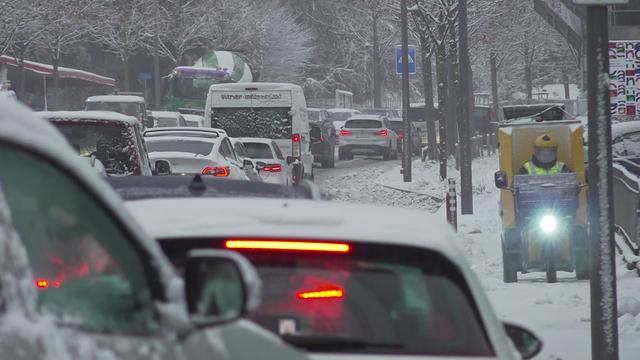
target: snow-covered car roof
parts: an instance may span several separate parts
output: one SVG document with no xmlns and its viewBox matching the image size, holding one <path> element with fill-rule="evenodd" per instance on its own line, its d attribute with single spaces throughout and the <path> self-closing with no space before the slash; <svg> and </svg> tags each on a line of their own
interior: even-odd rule
<svg viewBox="0 0 640 360">
<path fill-rule="evenodd" d="M 636 132 L 640 132 L 640 121 L 636 120 L 635 121 L 631 121 L 616 123 L 611 125 L 612 133 L 612 140 L 625 134 Z"/>
<path fill-rule="evenodd" d="M 44 118 L 52 121 L 59 120 L 92 120 L 109 121 L 126 123 L 130 125 L 138 124 L 139 122 L 135 117 L 129 116 L 114 112 L 106 111 L 52 111 L 48 112 L 38 112 L 37 114 Z"/>
<path fill-rule="evenodd" d="M 252 88 L 261 91 L 267 90 L 269 91 L 288 90 L 292 90 L 294 89 L 302 91 L 302 89 L 299 85 L 287 83 L 254 82 L 248 83 L 224 83 L 211 85 L 210 91 L 222 91 L 235 90 L 244 91 L 248 88 Z"/>
<path fill-rule="evenodd" d="M 201 115 L 191 114 L 181 114 L 185 120 L 190 121 L 203 121 L 204 119 L 205 118 Z"/>
<path fill-rule="evenodd" d="M 174 118 L 179 118 L 177 117 L 181 115 L 179 112 L 159 111 L 152 111 L 151 114 L 155 117 Z"/>
<path fill-rule="evenodd" d="M 380 115 L 364 114 L 357 114 L 348 118 L 346 121 L 355 120 L 383 120 L 384 117 Z"/>
<path fill-rule="evenodd" d="M 226 132 L 224 130 L 212 128 L 201 128 L 179 127 L 165 127 L 161 128 L 157 128 L 147 129 L 144 133 L 145 138 L 152 138 L 172 136 L 185 137 L 217 138 L 222 136 L 226 136 Z"/>
<path fill-rule="evenodd" d="M 55 161 L 62 167 L 74 175 L 76 179 L 88 188 L 93 189 L 92 195 L 101 203 L 111 210 L 111 216 L 123 225 L 136 241 L 137 245 L 146 251 L 152 257 L 163 284 L 168 284 L 176 278 L 172 267 L 158 246 L 133 218 L 123 204 L 119 197 L 97 172 L 81 160 L 77 153 L 57 129 L 48 121 L 17 102 L 0 99 L 0 141 L 16 144 L 45 156 L 51 161 Z"/>
<path fill-rule="evenodd" d="M 268 144 L 268 145 L 272 144 L 273 140 L 271 139 L 264 138 L 248 137 L 244 137 L 240 138 L 234 138 L 242 142 L 260 143 L 264 144 Z"/>
<path fill-rule="evenodd" d="M 143 103 L 146 101 L 143 97 L 131 95 L 97 95 L 99 96 L 94 96 L 87 98 L 86 102 L 124 102 L 139 103 Z"/>
<path fill-rule="evenodd" d="M 216 201 L 216 206 L 212 207 L 210 201 L 199 201 L 199 199 L 178 199 L 141 201 L 126 204 L 145 227 L 155 236 L 161 238 L 175 238 L 204 236 L 215 237 L 227 237 L 244 236 L 300 238 L 329 240 L 364 241 L 384 244 L 389 243 L 439 250 L 451 255 L 455 252 L 451 240 L 453 232 L 443 219 L 428 216 L 421 212 L 403 209 L 375 207 L 333 202 L 301 201 L 297 200 L 289 201 L 265 199 L 221 199 Z"/>
<path fill-rule="evenodd" d="M 177 134 L 175 135 L 160 136 L 150 137 L 145 137 L 145 142 L 149 143 L 158 142 L 163 141 L 161 142 L 172 141 L 191 141 L 207 143 L 214 144 L 219 144 L 223 138 L 217 137 L 190 136 L 179 135 Z"/>
<path fill-rule="evenodd" d="M 326 109 L 321 108 L 309 107 L 307 107 L 307 111 L 322 111 Z"/>
<path fill-rule="evenodd" d="M 339 108 L 333 108 L 325 110 L 330 113 L 341 113 L 345 112 L 356 113 L 356 114 L 361 112 L 360 111 L 355 109 Z"/>
</svg>

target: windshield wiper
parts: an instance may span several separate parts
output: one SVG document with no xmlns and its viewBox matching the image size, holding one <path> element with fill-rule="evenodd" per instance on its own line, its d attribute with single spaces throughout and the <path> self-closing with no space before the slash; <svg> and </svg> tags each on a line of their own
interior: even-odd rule
<svg viewBox="0 0 640 360">
<path fill-rule="evenodd" d="M 399 349 L 404 347 L 404 345 L 400 343 L 380 342 L 372 342 L 362 339 L 350 337 L 326 336 L 310 334 L 284 334 L 280 336 L 284 341 L 298 348 L 305 349 L 309 351 L 324 352 L 330 352 L 334 350 L 359 349 L 374 348 L 386 348 Z"/>
</svg>

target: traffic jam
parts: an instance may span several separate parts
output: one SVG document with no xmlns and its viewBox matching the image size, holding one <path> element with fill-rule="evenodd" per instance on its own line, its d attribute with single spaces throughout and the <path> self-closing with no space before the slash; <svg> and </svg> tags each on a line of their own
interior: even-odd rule
<svg viewBox="0 0 640 360">
<path fill-rule="evenodd" d="M 39 1 L 2 3 L 13 15 L 0 20 L 0 233 L 0 359 L 225 359 L 346 359 L 464 359 L 611 360 L 640 358 L 640 240 L 637 211 L 640 197 L 640 123 L 628 106 L 609 115 L 598 106 L 613 108 L 618 92 L 582 69 L 569 69 L 563 61 L 575 54 L 558 45 L 562 38 L 553 24 L 535 30 L 544 17 L 540 4 L 510 4 L 496 0 L 394 0 L 344 4 L 337 1 L 271 1 L 262 5 L 251 0 L 133 1 L 122 4 L 80 0 L 55 19 Z M 521 45 L 554 38 L 543 60 L 550 64 L 526 69 L 527 85 L 509 69 L 516 56 L 500 58 L 494 47 L 516 41 Z M 582 62 L 618 68 L 616 54 L 632 54 L 625 43 L 608 42 L 609 62 L 594 58 L 595 39 L 585 38 L 591 51 Z M 566 11 L 589 12 L 590 30 L 598 10 L 615 14 L 618 8 L 584 2 L 585 6 L 559 2 Z M 45 43 L 58 29 L 60 33 L 58 55 L 46 64 Z M 353 47 L 367 53 L 365 69 L 353 64 Z M 125 51 L 124 29 L 136 45 Z M 562 74 L 547 70 L 562 62 Z M 532 31 L 542 31 L 539 40 L 529 38 Z"/>
</svg>

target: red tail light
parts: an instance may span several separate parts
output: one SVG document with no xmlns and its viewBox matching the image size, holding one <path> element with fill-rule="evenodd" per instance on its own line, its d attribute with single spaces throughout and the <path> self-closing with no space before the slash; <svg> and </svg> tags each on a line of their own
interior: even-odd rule
<svg viewBox="0 0 640 360">
<path fill-rule="evenodd" d="M 381 130 L 375 133 L 375 135 L 383 137 L 387 137 L 388 135 L 388 131 L 386 129 L 382 129 L 384 130 Z"/>
<path fill-rule="evenodd" d="M 297 298 L 306 300 L 311 299 L 329 299 L 344 298 L 344 290 L 340 288 L 336 287 L 334 288 L 318 289 L 318 290 L 298 292 L 296 295 Z"/>
<path fill-rule="evenodd" d="M 202 171 L 202 175 L 211 175 L 217 177 L 228 177 L 230 173 L 230 171 L 229 167 L 220 166 L 216 166 L 214 167 L 205 167 Z"/>
<path fill-rule="evenodd" d="M 49 287 L 49 283 L 47 279 L 37 279 L 35 282 L 36 287 L 39 289 L 45 289 Z"/>
<path fill-rule="evenodd" d="M 404 137 L 404 132 L 398 132 L 398 135 L 400 139 L 403 139 Z"/>
<path fill-rule="evenodd" d="M 296 158 L 297 158 L 301 156 L 301 143 L 300 145 L 301 138 L 300 134 L 293 134 L 291 140 L 292 138 L 292 156 Z"/>
<path fill-rule="evenodd" d="M 340 136 L 348 136 L 352 135 L 352 132 L 348 130 L 342 129 L 340 131 Z"/>
<path fill-rule="evenodd" d="M 320 141 L 321 142 L 325 142 L 326 140 L 326 138 L 322 135 L 321 134 Z"/>
<path fill-rule="evenodd" d="M 282 170 L 282 166 L 279 164 L 268 164 L 263 167 L 262 171 L 269 172 L 281 172 Z"/>
</svg>

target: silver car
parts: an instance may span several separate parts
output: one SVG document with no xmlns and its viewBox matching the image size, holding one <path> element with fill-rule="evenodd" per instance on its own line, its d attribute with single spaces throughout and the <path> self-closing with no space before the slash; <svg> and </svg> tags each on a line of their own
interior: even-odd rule
<svg viewBox="0 0 640 360">
<path fill-rule="evenodd" d="M 353 158 L 354 153 L 376 154 L 381 155 L 385 160 L 396 159 L 398 154 L 398 135 L 393 131 L 387 118 L 374 115 L 356 115 L 347 120 L 339 132 L 339 160 L 347 160 Z"/>
<path fill-rule="evenodd" d="M 260 281 L 255 270 L 246 259 L 225 252 L 194 249 L 187 257 L 185 282 L 179 277 L 156 243 L 132 218 L 117 195 L 99 175 L 78 157 L 76 152 L 53 126 L 21 105 L 0 100 L 0 213 L 0 353 L 3 359 L 242 359 L 254 358 L 275 359 L 302 359 L 306 358 L 254 324 L 240 318 L 259 305 Z"/>
</svg>

